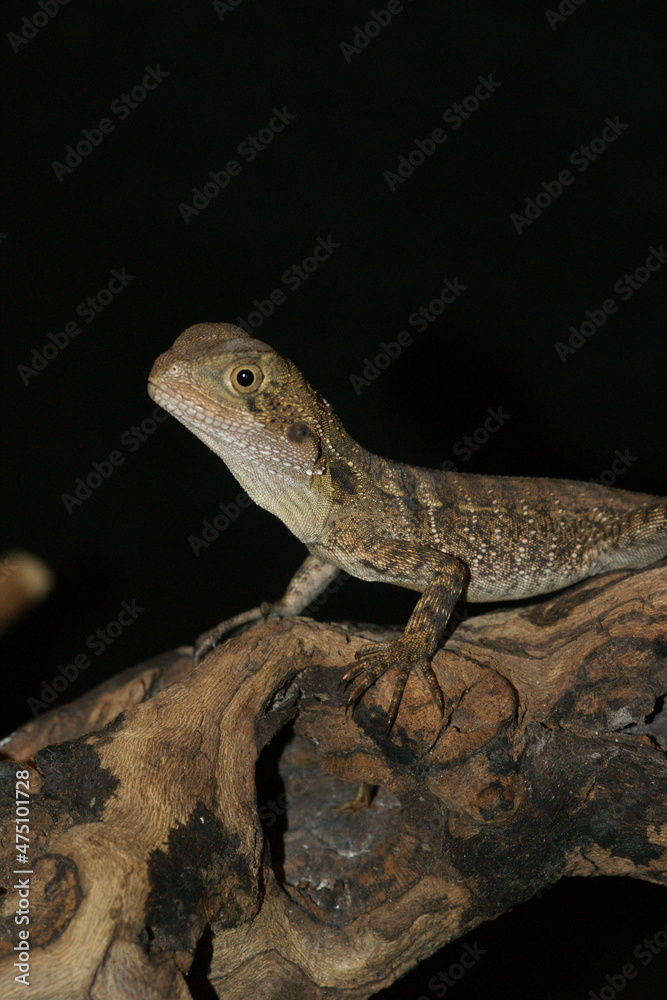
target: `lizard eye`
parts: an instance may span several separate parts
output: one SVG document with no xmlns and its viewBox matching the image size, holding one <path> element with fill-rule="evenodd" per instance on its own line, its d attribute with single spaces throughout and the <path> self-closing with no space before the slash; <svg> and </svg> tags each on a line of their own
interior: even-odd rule
<svg viewBox="0 0 667 1000">
<path fill-rule="evenodd" d="M 247 393 L 257 391 L 263 380 L 263 373 L 257 366 L 249 364 L 238 366 L 231 372 L 231 382 L 234 389 L 240 393 Z"/>
</svg>

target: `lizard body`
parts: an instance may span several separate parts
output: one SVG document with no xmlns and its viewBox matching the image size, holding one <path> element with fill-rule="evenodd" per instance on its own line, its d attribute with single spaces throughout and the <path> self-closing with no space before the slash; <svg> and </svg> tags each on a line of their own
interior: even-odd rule
<svg viewBox="0 0 667 1000">
<path fill-rule="evenodd" d="M 350 687 L 350 707 L 385 670 L 396 666 L 399 674 L 388 716 L 388 728 L 394 721 L 410 669 L 419 668 L 441 710 L 443 698 L 430 664 L 456 602 L 463 596 L 469 601 L 514 600 L 553 591 L 609 569 L 642 567 L 667 555 L 667 499 L 586 483 L 542 478 L 496 477 L 429 470 L 388 460 L 367 452 L 348 435 L 328 403 L 309 385 L 292 362 L 238 328 L 224 324 L 201 324 L 187 329 L 155 363 L 148 382 L 151 397 L 180 420 L 222 458 L 252 499 L 281 518 L 311 552 L 279 601 L 238 615 L 214 629 L 199 650 L 205 652 L 232 627 L 271 612 L 280 615 L 299 614 L 341 569 L 364 580 L 389 582 L 421 593 L 402 637 L 361 649 L 356 665 L 344 676 Z"/>
</svg>

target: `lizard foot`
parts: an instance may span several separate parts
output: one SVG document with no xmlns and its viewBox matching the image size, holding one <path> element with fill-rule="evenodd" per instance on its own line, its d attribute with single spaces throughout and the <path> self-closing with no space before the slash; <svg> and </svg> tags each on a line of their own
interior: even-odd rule
<svg viewBox="0 0 667 1000">
<path fill-rule="evenodd" d="M 369 808 L 375 791 L 377 790 L 377 786 L 371 785 L 365 782 L 360 782 L 357 788 L 354 798 L 346 803 L 337 810 L 340 815 L 348 812 L 352 814 L 359 810 Z"/>
<path fill-rule="evenodd" d="M 397 668 L 398 676 L 388 712 L 386 731 L 389 732 L 396 718 L 408 676 L 413 669 L 418 669 L 425 681 L 429 692 L 442 714 L 444 710 L 443 695 L 430 663 L 430 658 L 408 638 L 402 636 L 395 640 L 362 647 L 355 655 L 357 662 L 343 677 L 342 684 L 346 686 L 354 681 L 350 690 L 346 707 L 346 711 L 352 712 L 359 698 L 387 671 L 392 668 Z"/>
<path fill-rule="evenodd" d="M 210 652 L 216 647 L 222 637 L 244 624 L 257 621 L 268 616 L 271 606 L 263 604 L 259 607 L 238 614 L 224 621 L 213 629 L 203 633 L 195 640 L 194 649 L 194 664 L 196 665 Z"/>
</svg>

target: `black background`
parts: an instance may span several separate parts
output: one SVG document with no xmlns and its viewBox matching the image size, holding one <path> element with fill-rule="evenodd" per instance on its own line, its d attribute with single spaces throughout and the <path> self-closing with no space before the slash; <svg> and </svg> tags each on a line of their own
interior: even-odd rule
<svg viewBox="0 0 667 1000">
<path fill-rule="evenodd" d="M 610 469 L 617 449 L 634 457 L 617 485 L 650 493 L 665 493 L 665 408 L 664 273 L 660 270 L 625 303 L 613 287 L 665 239 L 660 143 L 662 3 L 581 3 L 552 27 L 542 5 L 411 1 L 357 54 L 340 50 L 383 4 L 293 4 L 245 0 L 226 10 L 208 3 L 100 4 L 78 0 L 63 7 L 24 44 L 7 38 L 39 9 L 36 2 L 3 4 L 6 181 L 2 249 L 5 265 L 2 386 L 4 494 L 1 548 L 33 550 L 54 566 L 58 582 L 53 597 L 3 640 L 4 732 L 31 717 L 28 700 L 131 600 L 144 611 L 60 698 L 72 699 L 122 668 L 193 637 L 222 618 L 280 594 L 305 551 L 278 521 L 255 506 L 243 511 L 215 541 L 195 555 L 190 541 L 241 489 L 217 458 L 170 417 L 131 452 L 120 439 L 154 412 L 145 387 L 152 362 L 186 326 L 202 321 L 238 321 L 279 287 L 287 297 L 256 333 L 293 359 L 335 408 L 353 437 L 380 454 L 431 467 L 452 459 L 461 471 L 593 479 Z M 506 995 L 556 999 L 597 993 L 629 961 L 641 970 L 623 998 L 667 997 L 664 953 L 645 968 L 631 955 L 636 944 L 666 927 L 665 892 L 626 880 L 566 882 L 471 935 L 488 953 L 451 992 L 459 1000 Z M 328 603 L 322 616 L 403 623 L 415 602 L 413 594 L 351 580 Z M 25 385 L 33 355 L 124 267 L 134 280 Z M 459 958 L 460 940 L 382 996 L 431 997 L 427 981 Z M 449 137 L 392 193 L 384 175 L 439 126 Z M 233 158 L 242 171 L 187 225 L 179 208 Z M 567 168 L 575 180 L 519 234 L 510 217 Z M 406 328 L 415 341 L 357 394 L 350 378 Z M 555 347 L 610 297 L 620 308 L 563 363 Z M 437 296 L 446 278 L 468 287 L 423 333 L 408 325 L 408 316 Z M 62 498 L 116 449 L 125 462 L 69 514 Z M 319 237 L 341 244 L 295 292 L 285 287 L 281 275 L 310 255 Z M 107 116 L 115 130 L 59 180 L 52 166 Z M 628 127 L 581 173 L 568 159 L 616 117 Z M 499 407 L 511 417 L 464 463 L 454 447 Z M 269 124 L 276 107 L 297 116 L 249 163 L 238 145 Z M 109 108 L 157 66 L 168 75 L 123 121 Z M 475 91 L 479 75 L 501 83 L 456 130 L 442 115 Z"/>
</svg>

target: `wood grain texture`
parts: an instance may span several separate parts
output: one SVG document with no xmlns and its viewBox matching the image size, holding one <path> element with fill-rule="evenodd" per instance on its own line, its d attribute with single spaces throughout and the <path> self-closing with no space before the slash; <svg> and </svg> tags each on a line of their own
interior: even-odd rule
<svg viewBox="0 0 667 1000">
<path fill-rule="evenodd" d="M 2 744 L 0 819 L 0 993 L 9 1000 L 26 989 L 14 981 L 14 780 L 19 761 L 31 771 L 31 997 L 37 1000 L 182 1000 L 192 994 L 186 977 L 199 941 L 210 940 L 210 982 L 220 998 L 361 1000 L 379 991 L 440 947 L 567 875 L 623 874 L 667 884 L 667 565 L 644 570 L 606 574 L 532 606 L 484 615 L 461 624 L 433 664 L 447 702 L 443 722 L 419 678 L 410 677 L 393 732 L 386 736 L 385 721 L 394 683 L 391 673 L 379 680 L 350 717 L 339 684 L 358 647 L 389 634 L 364 626 L 320 624 L 307 619 L 270 620 L 230 639 L 193 670 L 189 650 L 181 649 L 134 668 L 79 700 L 29 723 Z M 337 811 L 361 780 L 380 786 L 370 808 L 351 815 Z"/>
</svg>

